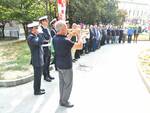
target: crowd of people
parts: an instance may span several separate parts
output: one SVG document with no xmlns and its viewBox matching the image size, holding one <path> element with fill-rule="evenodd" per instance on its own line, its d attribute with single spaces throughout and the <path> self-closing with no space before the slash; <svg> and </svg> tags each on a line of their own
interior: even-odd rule
<svg viewBox="0 0 150 113">
<path fill-rule="evenodd" d="M 55 78 L 51 76 L 49 68 L 50 64 L 54 64 L 55 66 L 55 70 L 58 71 L 59 75 L 59 82 L 60 96 L 59 103 L 61 106 L 68 107 L 73 107 L 73 105 L 68 101 L 71 93 L 73 80 L 73 76 L 72 63 L 76 61 L 80 58 L 80 55 L 84 54 L 88 54 L 95 51 L 105 44 L 114 44 L 123 43 L 127 40 L 128 43 L 131 43 L 132 37 L 133 34 L 134 38 L 134 39 L 137 43 L 137 39 L 140 32 L 139 29 L 134 29 L 130 28 L 128 29 L 124 29 L 120 27 L 111 26 L 111 25 L 107 26 L 94 24 L 89 26 L 86 25 L 73 23 L 70 28 L 68 21 L 53 19 L 50 23 L 47 16 L 42 16 L 44 17 L 39 18 L 39 21 L 28 24 L 29 31 L 29 35 L 27 39 L 28 44 L 31 52 L 31 63 L 33 67 L 34 73 L 34 81 L 33 85 L 34 91 L 34 95 L 41 95 L 45 94 L 45 89 L 41 89 L 41 82 L 42 74 L 45 81 L 50 82 Z M 49 29 L 49 28 L 49 23 L 51 27 L 51 29 Z M 51 56 L 53 55 L 53 62 Z"/>
<path fill-rule="evenodd" d="M 79 28 L 80 28 L 81 35 L 80 35 L 82 39 L 83 43 L 83 48 L 80 50 L 72 50 L 72 54 L 73 62 L 80 58 L 80 55 L 85 54 L 89 54 L 87 53 L 93 52 L 100 48 L 102 46 L 108 44 L 119 44 L 127 42 L 127 43 L 131 43 L 131 41 L 137 43 L 138 37 L 141 32 L 141 28 L 140 27 L 132 28 L 131 27 L 127 28 L 118 27 L 110 25 L 98 25 L 96 24 L 88 26 L 87 25 L 83 25 L 81 24 Z M 73 29 L 77 27 L 77 24 L 75 23 L 73 23 L 71 28 Z M 75 35 L 72 39 L 73 42 L 77 41 L 76 40 Z"/>
</svg>

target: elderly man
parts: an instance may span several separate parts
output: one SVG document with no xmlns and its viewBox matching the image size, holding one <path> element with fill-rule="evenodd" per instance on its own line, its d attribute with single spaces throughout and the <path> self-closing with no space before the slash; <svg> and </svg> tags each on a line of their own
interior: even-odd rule
<svg viewBox="0 0 150 113">
<path fill-rule="evenodd" d="M 74 48 L 78 49 L 82 49 L 83 45 L 78 34 L 78 42 L 73 43 L 70 39 L 71 35 L 66 36 L 67 34 L 67 26 L 65 21 L 60 20 L 55 23 L 55 28 L 57 32 L 57 33 L 53 39 L 53 43 L 56 57 L 56 65 L 58 69 L 59 75 L 59 80 L 60 94 L 60 98 L 59 103 L 61 106 L 68 107 L 73 107 L 73 105 L 68 102 L 71 92 L 72 88 L 73 76 L 72 64 L 71 49 Z"/>
<path fill-rule="evenodd" d="M 38 27 L 39 23 L 38 22 L 34 22 L 30 24 L 28 24 L 28 27 L 30 31 L 30 33 L 27 39 L 28 44 L 31 52 L 31 64 L 33 65 L 34 75 L 34 85 L 33 83 L 34 91 L 34 95 L 40 95 L 45 94 L 45 90 L 44 89 L 40 89 L 41 84 L 41 80 L 42 70 L 44 63 L 43 54 L 44 56 L 43 52 L 43 49 L 42 44 L 48 41 L 46 40 L 38 35 L 39 34 L 38 31 Z"/>
<path fill-rule="evenodd" d="M 50 67 L 51 57 L 51 52 L 48 46 L 44 46 L 43 44 L 44 54 L 44 65 L 43 70 L 44 80 L 50 82 L 55 78 L 50 75 L 49 65 Z M 51 40 L 51 36 L 48 26 L 49 23 L 48 18 L 47 16 L 42 16 L 44 17 L 39 18 L 40 26 L 41 24 L 42 33 L 43 37 L 47 40 L 49 40 L 49 44 Z M 44 43 L 47 44 L 48 44 L 48 42 Z"/>
</svg>

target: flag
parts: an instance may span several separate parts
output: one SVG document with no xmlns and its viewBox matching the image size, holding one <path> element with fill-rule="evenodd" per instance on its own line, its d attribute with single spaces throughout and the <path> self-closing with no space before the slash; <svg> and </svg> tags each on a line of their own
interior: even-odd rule
<svg viewBox="0 0 150 113">
<path fill-rule="evenodd" d="M 58 16 L 60 17 L 57 17 L 61 20 L 66 20 L 66 0 L 57 0 L 58 6 Z"/>
</svg>

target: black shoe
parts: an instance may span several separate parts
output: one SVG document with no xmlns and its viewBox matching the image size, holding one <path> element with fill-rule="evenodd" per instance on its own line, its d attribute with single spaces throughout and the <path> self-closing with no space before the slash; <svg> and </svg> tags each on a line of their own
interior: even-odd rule
<svg viewBox="0 0 150 113">
<path fill-rule="evenodd" d="M 46 80 L 44 81 L 51 82 L 51 79 L 48 77 L 47 77 L 43 79 Z"/>
<path fill-rule="evenodd" d="M 45 91 L 42 91 L 38 92 L 34 92 L 34 95 L 40 95 L 45 94 Z"/>
<path fill-rule="evenodd" d="M 69 108 L 71 108 L 75 106 L 69 103 L 67 103 L 63 104 L 65 103 L 60 103 L 60 107 L 61 106 Z"/>
<path fill-rule="evenodd" d="M 51 76 L 49 76 L 49 79 L 54 80 L 55 78 Z"/>
<path fill-rule="evenodd" d="M 76 62 L 77 60 L 78 59 L 73 59 L 72 62 Z"/>
<path fill-rule="evenodd" d="M 45 89 L 40 89 L 40 91 L 44 91 L 45 93 Z"/>
</svg>

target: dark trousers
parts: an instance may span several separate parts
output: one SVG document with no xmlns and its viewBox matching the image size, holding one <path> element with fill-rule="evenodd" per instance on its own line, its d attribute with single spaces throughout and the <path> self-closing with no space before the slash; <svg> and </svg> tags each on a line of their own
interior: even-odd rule
<svg viewBox="0 0 150 113">
<path fill-rule="evenodd" d="M 131 43 L 132 39 L 132 35 L 128 35 L 128 43 Z"/>
<path fill-rule="evenodd" d="M 123 36 L 119 36 L 119 43 L 121 43 L 122 39 Z"/>
<path fill-rule="evenodd" d="M 99 49 L 101 45 L 100 44 L 100 40 L 99 38 L 96 42 L 97 47 L 95 48 Z"/>
<path fill-rule="evenodd" d="M 41 82 L 42 68 L 44 67 L 40 66 L 40 67 L 33 66 L 34 72 L 34 82 L 33 86 L 34 90 L 35 93 L 40 91 Z"/>
<path fill-rule="evenodd" d="M 101 46 L 105 45 L 105 41 L 106 37 L 105 35 L 103 36 L 102 37 L 101 42 Z"/>
<path fill-rule="evenodd" d="M 86 53 L 90 52 L 88 50 L 88 43 L 87 41 L 84 45 L 85 54 Z"/>
<path fill-rule="evenodd" d="M 54 54 L 54 58 L 53 63 L 56 71 L 57 71 L 56 62 L 56 56 Z"/>
<path fill-rule="evenodd" d="M 89 40 L 88 47 L 90 53 L 92 51 L 93 41 L 91 37 Z"/>
<path fill-rule="evenodd" d="M 110 38 L 112 36 L 107 35 L 107 39 L 106 40 L 107 44 L 109 44 Z"/>
<path fill-rule="evenodd" d="M 92 50 L 95 51 L 96 49 L 96 38 L 94 38 L 92 42 L 93 42 L 92 45 Z"/>
<path fill-rule="evenodd" d="M 44 78 L 45 78 L 49 76 L 50 76 L 49 68 L 50 64 L 50 59 L 51 61 L 50 57 L 51 59 L 50 55 L 44 54 L 44 63 L 43 72 Z"/>
<path fill-rule="evenodd" d="M 80 50 L 76 50 L 75 55 L 75 59 L 79 59 L 80 57 Z"/>
</svg>

